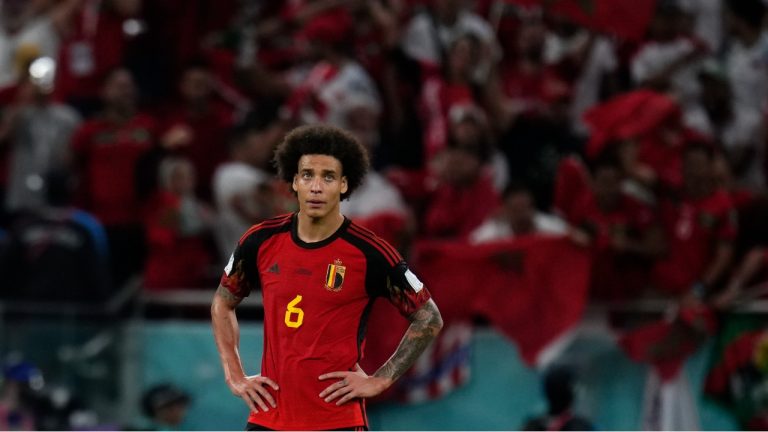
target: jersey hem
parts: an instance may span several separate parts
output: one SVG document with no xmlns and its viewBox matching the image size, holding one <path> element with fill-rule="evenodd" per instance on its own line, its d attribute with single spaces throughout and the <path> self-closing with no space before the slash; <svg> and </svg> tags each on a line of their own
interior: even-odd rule
<svg viewBox="0 0 768 432">
<path fill-rule="evenodd" d="M 267 428 L 275 430 L 329 430 L 342 428 L 367 427 L 365 421 L 361 419 L 361 420 L 346 422 L 341 421 L 337 422 L 319 424 L 315 423 L 310 425 L 306 424 L 285 424 L 273 423 L 262 421 L 258 421 L 249 416 L 248 423 L 252 423 Z"/>
</svg>

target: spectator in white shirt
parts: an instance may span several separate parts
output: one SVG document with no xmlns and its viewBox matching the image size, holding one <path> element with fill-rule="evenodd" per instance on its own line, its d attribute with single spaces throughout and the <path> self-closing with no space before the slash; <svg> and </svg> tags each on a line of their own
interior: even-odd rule
<svg viewBox="0 0 768 432">
<path fill-rule="evenodd" d="M 370 170 L 360 186 L 350 198 L 341 202 L 341 210 L 344 215 L 354 218 L 368 218 L 383 214 L 388 214 L 400 216 L 404 219 L 408 216 L 407 208 L 398 189 L 388 180 L 376 170 Z M 379 132 L 380 110 L 377 101 L 360 98 L 350 104 L 344 117 L 343 127 L 351 132 L 368 150 L 372 155 L 379 142 Z"/>
<path fill-rule="evenodd" d="M 728 49 L 725 54 L 726 70 L 730 80 L 735 102 L 749 109 L 761 112 L 766 108 L 766 101 L 768 97 L 768 36 L 762 30 L 766 7 L 762 0 L 727 0 L 725 4 L 726 26 L 730 36 Z"/>
<path fill-rule="evenodd" d="M 708 52 L 708 45 L 690 34 L 686 33 L 685 24 L 686 17 L 683 11 L 676 5 L 672 3 L 662 3 L 659 7 L 649 29 L 650 40 L 641 47 L 631 62 L 631 72 L 633 81 L 637 84 L 647 86 L 660 91 L 671 91 L 680 101 L 684 108 L 697 102 L 700 90 L 696 77 L 698 65 L 702 56 Z"/>
<path fill-rule="evenodd" d="M 505 190 L 501 206 L 498 211 L 470 234 L 470 242 L 477 244 L 509 239 L 524 235 L 563 235 L 567 233 L 567 224 L 560 218 L 536 210 L 532 194 L 526 187 L 516 184 L 510 184 Z"/>
<path fill-rule="evenodd" d="M 487 55 L 481 56 L 488 60 L 478 63 L 473 74 L 474 82 L 479 83 L 487 78 L 492 65 L 490 61 L 496 58 L 496 54 L 500 51 L 491 25 L 481 17 L 465 8 L 459 0 L 432 0 L 430 10 L 415 15 L 407 25 L 401 41 L 402 48 L 406 55 L 420 63 L 438 68 L 445 63 L 445 56 L 451 44 L 461 36 L 469 34 L 481 41 L 483 50 Z"/>
<path fill-rule="evenodd" d="M 244 232 L 254 224 L 266 218 L 274 216 L 276 212 L 273 204 L 271 183 L 272 175 L 268 169 L 273 150 L 283 132 L 282 125 L 276 122 L 266 122 L 260 125 L 246 126 L 236 132 L 230 144 L 231 160 L 218 167 L 214 174 L 212 184 L 214 200 L 219 217 L 216 232 L 217 241 L 221 259 L 226 262 L 232 249 Z"/>
<path fill-rule="evenodd" d="M 701 73 L 699 78 L 702 84 L 702 104 L 705 114 L 694 127 L 709 136 L 722 147 L 733 174 L 736 186 L 743 187 L 756 192 L 765 188 L 765 178 L 763 170 L 763 164 L 765 156 L 765 129 L 760 112 L 734 102 L 730 83 L 727 77 L 718 69 L 706 69 Z"/>
<path fill-rule="evenodd" d="M 610 38 L 593 33 L 566 20 L 553 17 L 554 24 L 546 39 L 544 49 L 544 59 L 547 64 L 554 65 L 558 64 L 566 66 L 574 73 L 573 91 L 570 107 L 571 127 L 576 134 L 586 138 L 589 134 L 588 126 L 583 121 L 584 112 L 601 101 L 601 96 L 612 93 L 617 85 L 615 76 L 619 65 L 615 45 Z"/>
</svg>

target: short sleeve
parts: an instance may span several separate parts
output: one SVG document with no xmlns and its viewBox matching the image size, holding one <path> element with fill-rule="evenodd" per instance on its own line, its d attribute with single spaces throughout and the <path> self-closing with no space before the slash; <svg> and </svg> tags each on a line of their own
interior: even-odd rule
<svg viewBox="0 0 768 432">
<path fill-rule="evenodd" d="M 256 260 L 259 244 L 257 233 L 248 233 L 240 241 L 231 256 L 228 263 L 225 268 L 220 280 L 220 285 L 227 289 L 231 293 L 239 297 L 247 297 L 251 291 L 260 289 L 260 280 L 256 264 Z"/>
<path fill-rule="evenodd" d="M 408 316 L 412 314 L 422 307 L 432 297 L 425 286 L 409 268 L 405 261 L 402 261 L 387 270 L 386 284 L 383 287 L 384 289 L 381 294 L 387 298 L 399 311 L 404 316 Z"/>
</svg>

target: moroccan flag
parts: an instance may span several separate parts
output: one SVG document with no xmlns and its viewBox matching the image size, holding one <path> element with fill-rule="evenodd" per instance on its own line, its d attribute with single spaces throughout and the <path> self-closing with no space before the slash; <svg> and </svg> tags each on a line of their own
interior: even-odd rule
<svg viewBox="0 0 768 432">
<path fill-rule="evenodd" d="M 474 316 L 483 316 L 516 344 L 523 360 L 533 366 L 543 349 L 579 322 L 587 299 L 590 263 L 589 252 L 574 245 L 566 238 L 531 236 L 502 242 L 477 245 L 453 242 L 426 242 L 416 244 L 412 264 L 421 279 L 429 288 L 444 317 L 449 320 L 466 320 Z"/>
<path fill-rule="evenodd" d="M 484 317 L 516 344 L 524 361 L 530 365 L 536 365 L 538 354 L 579 322 L 586 303 L 591 255 L 562 237 L 528 237 L 491 244 L 472 245 L 462 242 L 418 242 L 408 264 L 430 291 L 441 312 L 444 322 L 443 330 L 437 339 L 388 393 L 377 400 L 395 397 L 408 401 L 421 401 L 440 397 L 468 380 L 473 317 Z M 369 374 L 375 371 L 395 350 L 408 324 L 388 302 L 378 301 L 370 314 L 364 360 L 360 363 Z"/>
<path fill-rule="evenodd" d="M 683 366 L 686 359 L 697 351 L 708 337 L 714 334 L 717 328 L 717 320 L 713 311 L 706 306 L 681 308 L 673 319 L 663 319 L 626 332 L 619 338 L 619 345 L 628 356 L 637 362 L 649 364 L 653 366 L 663 382 L 673 381 L 678 375 Z"/>
<path fill-rule="evenodd" d="M 644 37 L 648 26 L 654 13 L 656 5 L 656 0 L 507 0 L 508 2 L 525 7 L 539 6 L 550 13 L 567 18 L 578 24 L 594 30 L 609 33 L 622 38 L 639 41 Z"/>
<path fill-rule="evenodd" d="M 763 317 L 746 315 L 728 317 L 718 337 L 715 348 L 711 367 L 705 381 L 705 394 L 728 410 L 743 427 L 752 430 L 750 425 L 758 424 L 768 414 L 768 400 L 760 390 L 768 387 L 768 328 Z"/>
</svg>

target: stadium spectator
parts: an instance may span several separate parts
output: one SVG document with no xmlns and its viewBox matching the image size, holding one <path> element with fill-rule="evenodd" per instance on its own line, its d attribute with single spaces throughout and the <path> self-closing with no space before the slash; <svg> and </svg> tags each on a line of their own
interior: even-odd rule
<svg viewBox="0 0 768 432">
<path fill-rule="evenodd" d="M 90 214 L 71 206 L 73 185 L 71 177 L 65 172 L 50 172 L 44 179 L 48 186 L 46 190 L 46 206 L 18 214 L 9 232 L 9 249 L 6 273 L 6 283 L 0 292 L 7 299 L 44 302 L 69 302 L 98 303 L 106 300 L 111 293 L 110 284 L 107 237 L 101 224 Z"/>
<path fill-rule="evenodd" d="M 163 383 L 152 386 L 144 392 L 141 398 L 141 404 L 144 415 L 150 420 L 150 424 L 141 427 L 142 430 L 171 431 L 176 430 L 180 430 L 184 422 L 186 415 L 191 403 L 191 398 L 188 393 L 174 385 L 169 383 Z"/>
<path fill-rule="evenodd" d="M 479 84 L 488 78 L 491 69 L 494 65 L 495 53 L 499 49 L 492 28 L 488 22 L 465 6 L 463 2 L 452 0 L 436 0 L 429 3 L 428 9 L 414 15 L 406 27 L 402 36 L 401 45 L 405 54 L 419 63 L 428 71 L 438 72 L 446 62 L 446 55 L 452 43 L 464 35 L 473 35 L 480 43 L 480 50 L 486 54 L 480 56 L 481 61 L 475 64 L 472 74 L 472 83 Z"/>
<path fill-rule="evenodd" d="M 480 41 L 471 35 L 462 35 L 452 42 L 447 52 L 446 61 L 441 73 L 426 79 L 422 87 L 420 98 L 420 105 L 424 134 L 423 141 L 425 149 L 424 154 L 428 161 L 445 147 L 448 138 L 451 111 L 459 107 L 479 105 L 478 95 L 481 90 L 471 82 L 471 73 L 480 58 Z"/>
<path fill-rule="evenodd" d="M 737 231 L 735 210 L 727 193 L 715 187 L 713 176 L 713 148 L 700 144 L 687 146 L 684 154 L 683 169 L 684 186 L 679 199 L 669 198 L 662 201 L 660 213 L 667 243 L 666 255 L 654 268 L 654 283 L 661 292 L 690 301 L 702 299 L 720 284 L 726 276 L 733 256 L 733 244 Z"/>
<path fill-rule="evenodd" d="M 136 110 L 137 97 L 135 84 L 131 73 L 124 69 L 115 69 L 108 75 L 102 88 L 103 109 L 99 116 L 87 121 L 75 132 L 71 142 L 79 185 L 78 199 L 81 206 L 96 216 L 106 228 L 109 239 L 112 272 L 115 286 L 119 286 L 131 276 L 142 269 L 145 256 L 145 246 L 141 216 L 142 205 L 137 194 L 137 177 L 149 176 L 154 177 L 154 173 L 137 173 L 137 161 L 156 145 L 156 121 L 151 117 Z"/>
<path fill-rule="evenodd" d="M 125 65 L 127 47 L 133 39 L 145 30 L 145 23 L 138 17 L 144 0 L 106 0 L 102 1 L 78 1 L 76 13 L 65 26 L 58 56 L 59 69 L 55 89 L 56 98 L 70 104 L 87 118 L 98 111 L 103 82 L 111 76 L 113 71 Z"/>
<path fill-rule="evenodd" d="M 495 191 L 501 193 L 509 182 L 511 175 L 507 159 L 501 151 L 497 148 L 488 118 L 482 110 L 476 105 L 455 105 L 448 113 L 448 136 L 457 146 L 483 149 L 483 152 L 488 152 L 488 160 L 484 169 L 491 178 Z"/>
<path fill-rule="evenodd" d="M 614 147 L 607 150 L 591 163 L 591 187 L 584 192 L 574 205 L 572 213 L 567 215 L 569 222 L 585 235 L 577 234 L 577 238 L 588 237 L 592 248 L 592 295 L 596 298 L 611 300 L 621 300 L 638 296 L 646 286 L 649 263 L 660 254 L 662 245 L 661 233 L 658 224 L 657 215 L 652 207 L 634 198 L 622 190 L 622 185 L 625 175 L 618 157 L 618 149 Z"/>
<path fill-rule="evenodd" d="M 706 42 L 709 52 L 714 53 L 721 53 L 724 42 L 723 3 L 721 0 L 699 0 L 691 1 L 683 0 L 678 3 L 687 15 L 688 23 L 698 39 Z"/>
<path fill-rule="evenodd" d="M 31 210 L 40 209 L 47 204 L 45 200 L 47 186 L 45 182 L 49 172 L 64 172 L 70 168 L 71 158 L 69 146 L 70 138 L 80 122 L 80 117 L 71 107 L 51 100 L 56 64 L 51 58 L 43 57 L 33 62 L 30 68 L 30 72 L 20 85 L 25 88 L 18 91 L 27 93 L 32 97 L 28 103 L 22 102 L 15 106 L 8 108 L 5 114 L 10 136 L 10 157 L 9 174 L 5 206 L 8 211 L 12 212 L 26 209 Z"/>
<path fill-rule="evenodd" d="M 726 0 L 724 4 L 726 29 L 729 35 L 728 42 L 728 48 L 725 54 L 725 69 L 731 84 L 735 104 L 756 112 L 763 112 L 766 108 L 766 102 L 768 98 L 768 63 L 766 59 L 768 55 L 768 37 L 763 31 L 763 27 L 766 10 L 765 4 L 760 0 Z"/>
<path fill-rule="evenodd" d="M 549 410 L 545 415 L 528 420 L 524 425 L 522 429 L 526 431 L 583 431 L 594 430 L 592 423 L 586 418 L 575 413 L 573 408 L 576 403 L 577 391 L 577 378 L 573 369 L 566 366 L 561 365 L 552 367 L 544 373 L 542 386 Z"/>
<path fill-rule="evenodd" d="M 233 111 L 214 99 L 213 78 L 209 65 L 203 60 L 187 64 L 181 73 L 178 88 L 180 100 L 168 109 L 163 119 L 163 126 L 160 132 L 163 147 L 172 153 L 189 159 L 194 166 L 198 180 L 196 194 L 205 200 L 212 201 L 211 182 L 215 168 L 227 159 L 226 141 L 222 139 L 233 124 Z"/>
<path fill-rule="evenodd" d="M 362 66 L 347 53 L 346 45 L 352 33 L 351 15 L 344 8 L 331 10 L 312 18 L 302 30 L 301 35 L 308 45 L 308 57 L 313 62 L 307 74 L 293 90 L 285 105 L 285 110 L 289 118 L 297 120 L 304 124 L 311 124 L 320 122 L 340 126 L 344 125 L 346 111 L 348 106 L 364 99 L 380 107 L 380 98 L 375 84 Z"/>
<path fill-rule="evenodd" d="M 424 235 L 435 238 L 465 238 L 486 219 L 499 204 L 499 197 L 493 185 L 491 177 L 485 168 L 490 156 L 490 145 L 486 142 L 461 143 L 451 138 L 447 148 L 433 158 L 430 164 L 435 183 L 428 193 L 426 210 L 422 220 L 422 230 Z"/>
<path fill-rule="evenodd" d="M 503 87 L 491 92 L 499 100 L 492 102 L 494 122 L 501 132 L 498 141 L 499 148 L 506 156 L 512 179 L 530 187 L 539 208 L 550 209 L 555 174 L 559 158 L 569 154 L 581 152 L 582 142 L 570 129 L 570 111 L 572 91 L 569 83 L 561 77 L 557 68 L 544 63 L 543 50 L 546 38 L 546 28 L 540 17 L 530 17 L 521 22 L 515 41 L 516 45 L 515 55 L 501 63 L 500 82 Z"/>
<path fill-rule="evenodd" d="M 214 174 L 212 188 L 219 219 L 216 230 L 217 240 L 223 263 L 228 259 L 232 248 L 249 227 L 267 218 L 276 216 L 278 212 L 271 185 L 272 174 L 268 170 L 273 150 L 283 131 L 281 124 L 273 119 L 262 119 L 253 124 L 247 123 L 236 130 L 230 142 L 230 160 L 220 165 Z"/>
<path fill-rule="evenodd" d="M 61 35 L 65 30 L 69 20 L 77 10 L 82 0 L 65 0 L 56 2 L 42 1 L 9 0 L 3 2 L 0 6 L 0 89 L 12 87 L 26 77 L 28 65 L 37 57 L 46 57 L 55 59 L 58 57 Z"/>
<path fill-rule="evenodd" d="M 617 73 L 619 65 L 614 41 L 606 36 L 597 34 L 556 16 L 548 17 L 551 24 L 543 49 L 544 60 L 547 65 L 554 65 L 561 71 L 561 75 L 568 77 L 572 87 L 572 96 L 570 108 L 570 119 L 572 131 L 579 136 L 586 138 L 589 131 L 583 120 L 583 116 L 587 109 L 618 90 Z"/>
<path fill-rule="evenodd" d="M 412 213 L 405 203 L 397 187 L 378 171 L 370 169 L 355 194 L 340 203 L 340 207 L 343 214 L 354 219 L 363 226 L 373 231 L 396 247 L 401 246 L 414 231 Z M 346 114 L 345 126 L 372 155 L 380 144 L 380 112 L 377 105 L 362 100 L 350 107 Z"/>
<path fill-rule="evenodd" d="M 341 202 L 341 211 L 347 216 L 357 218 L 366 218 L 383 213 L 391 213 L 404 218 L 408 215 L 408 210 L 398 190 L 381 174 L 375 170 L 370 170 L 354 195 Z M 368 151 L 371 155 L 380 144 L 380 111 L 378 105 L 362 100 L 355 104 L 352 104 L 346 114 L 344 123 L 347 130 L 351 132 Z"/>
<path fill-rule="evenodd" d="M 195 171 L 191 162 L 186 159 L 170 157 L 162 161 L 159 169 L 160 189 L 149 203 L 145 223 L 148 246 L 148 254 L 144 274 L 144 286 L 150 290 L 163 290 L 177 288 L 197 288 L 205 286 L 209 281 L 208 273 L 214 261 L 208 244 L 214 221 L 213 211 L 195 196 Z"/>
<path fill-rule="evenodd" d="M 656 14 L 649 28 L 649 38 L 632 59 L 631 70 L 633 80 L 636 85 L 643 86 L 662 92 L 669 92 L 677 97 L 684 110 L 695 104 L 699 97 L 700 89 L 696 74 L 702 58 L 708 51 L 707 45 L 687 32 L 685 25 L 686 14 L 676 2 L 658 2 Z"/>
<path fill-rule="evenodd" d="M 714 64 L 698 74 L 702 85 L 701 101 L 706 115 L 696 129 L 713 139 L 723 150 L 732 172 L 734 186 L 756 191 L 763 189 L 765 185 L 764 167 L 766 134 L 762 116 L 759 112 L 734 102 L 729 80 Z"/>
<path fill-rule="evenodd" d="M 12 360 L 3 365 L 3 378 L 0 384 L 0 429 L 10 431 L 31 431 L 39 428 L 35 420 L 34 403 L 31 395 L 43 387 L 43 377 L 38 368 L 28 362 Z"/>
<path fill-rule="evenodd" d="M 487 219 L 468 236 L 472 243 L 481 243 L 509 239 L 520 236 L 529 235 L 559 235 L 566 234 L 568 230 L 567 224 L 559 218 L 536 210 L 534 200 L 530 190 L 524 186 L 512 183 L 506 188 L 502 196 L 502 204 L 493 216 Z"/>
<path fill-rule="evenodd" d="M 570 102 L 571 90 L 568 83 L 560 74 L 557 68 L 545 63 L 544 50 L 547 34 L 547 28 L 540 17 L 530 17 L 522 21 L 516 35 L 513 55 L 504 59 L 500 67 L 500 85 L 503 86 L 492 94 L 503 99 L 495 104 L 500 106 L 497 121 L 502 129 L 514 127 L 516 123 L 532 118 L 546 117 L 550 115 L 550 110 L 555 103 L 564 99 Z"/>
</svg>

